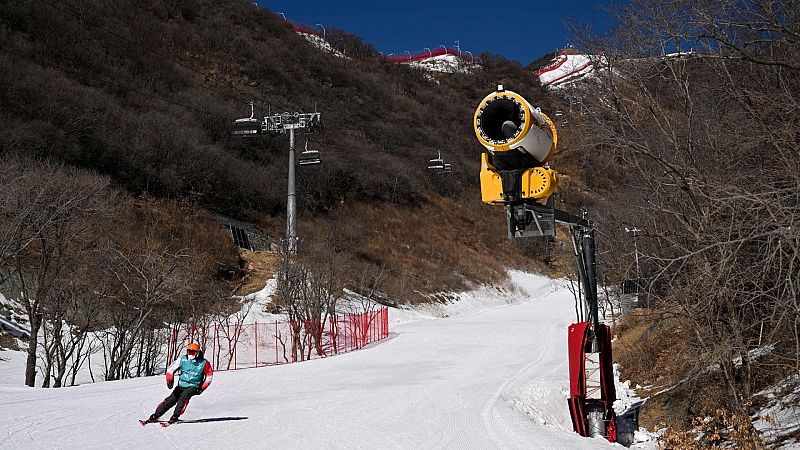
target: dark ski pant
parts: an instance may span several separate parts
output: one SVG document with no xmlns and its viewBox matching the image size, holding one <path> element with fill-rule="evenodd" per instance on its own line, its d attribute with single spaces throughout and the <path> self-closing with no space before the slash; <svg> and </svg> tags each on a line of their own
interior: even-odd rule
<svg viewBox="0 0 800 450">
<path fill-rule="evenodd" d="M 157 419 L 163 415 L 167 410 L 173 406 L 175 407 L 172 417 L 177 420 L 187 407 L 190 398 L 198 393 L 199 389 L 198 387 L 185 387 L 177 386 L 168 397 L 163 400 L 157 407 L 151 418 Z"/>
</svg>

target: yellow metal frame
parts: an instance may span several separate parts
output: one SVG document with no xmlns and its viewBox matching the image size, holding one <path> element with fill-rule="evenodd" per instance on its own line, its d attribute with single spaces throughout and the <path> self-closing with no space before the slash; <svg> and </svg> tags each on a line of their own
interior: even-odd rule
<svg viewBox="0 0 800 450">
<path fill-rule="evenodd" d="M 493 166 L 488 162 L 488 153 L 481 153 L 481 165 L 480 178 L 482 201 L 489 204 L 502 203 L 504 202 L 502 186 L 502 182 L 499 174 L 495 171 Z"/>
<path fill-rule="evenodd" d="M 522 175 L 522 182 L 521 189 L 523 198 L 541 199 L 545 199 L 551 195 L 557 187 L 558 181 L 556 172 L 551 169 L 542 167 L 535 167 L 525 171 Z"/>
<path fill-rule="evenodd" d="M 528 199 L 541 200 L 547 198 L 554 193 L 558 185 L 558 180 L 557 173 L 551 169 L 542 167 L 536 167 L 525 170 L 521 175 L 521 199 Z M 489 162 L 487 153 L 481 154 L 481 168 L 480 177 L 482 201 L 489 204 L 502 204 L 506 202 L 503 196 L 502 180 L 500 176 Z"/>
<path fill-rule="evenodd" d="M 485 97 L 476 110 L 473 120 L 473 125 L 474 131 L 478 139 L 484 146 L 492 148 L 496 151 L 508 151 L 514 145 L 521 141 L 525 136 L 532 125 L 532 119 L 530 109 L 526 100 L 522 96 L 511 91 L 496 91 Z M 508 97 L 517 100 L 522 106 L 524 114 L 524 123 L 523 128 L 518 134 L 516 138 L 508 143 L 499 145 L 491 143 L 484 139 L 478 129 L 478 116 L 484 106 L 490 101 L 499 97 Z"/>
</svg>

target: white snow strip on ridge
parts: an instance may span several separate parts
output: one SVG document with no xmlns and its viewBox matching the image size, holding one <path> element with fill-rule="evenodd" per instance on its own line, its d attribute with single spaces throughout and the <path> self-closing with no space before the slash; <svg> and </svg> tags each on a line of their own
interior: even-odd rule
<svg viewBox="0 0 800 450">
<path fill-rule="evenodd" d="M 571 54 L 559 54 L 551 64 L 539 70 L 537 74 L 542 85 L 548 87 L 554 87 L 571 82 L 595 72 L 598 65 L 604 65 L 604 58 L 599 55 Z"/>
<path fill-rule="evenodd" d="M 325 51 L 334 55 L 335 56 L 346 59 L 351 59 L 341 52 L 333 48 L 323 37 L 313 34 L 305 33 L 301 32 L 297 32 L 313 45 L 321 50 Z"/>
<path fill-rule="evenodd" d="M 0 448 L 186 448 L 207 447 L 234 448 L 468 448 L 551 448 L 566 449 L 621 448 L 604 440 L 582 438 L 571 430 L 564 393 L 568 384 L 567 325 L 575 320 L 572 293 L 559 281 L 514 271 L 509 274 L 516 291 L 477 290 L 470 294 L 475 307 L 443 305 L 445 318 L 418 311 L 418 318 L 394 325 L 389 338 L 359 351 L 303 363 L 218 373 L 207 392 L 193 399 L 182 418 L 190 422 L 167 428 L 139 426 L 136 420 L 147 416 L 168 393 L 162 376 L 149 377 L 56 389 L 36 389 L 0 386 Z M 12 361 L 0 362 L 0 382 L 7 370 Z"/>
<path fill-rule="evenodd" d="M 407 63 L 410 66 L 434 72 L 453 73 L 470 73 L 472 67 L 479 67 L 479 66 L 466 63 L 463 59 L 455 55 L 447 54 L 443 54 L 418 61 Z"/>
</svg>

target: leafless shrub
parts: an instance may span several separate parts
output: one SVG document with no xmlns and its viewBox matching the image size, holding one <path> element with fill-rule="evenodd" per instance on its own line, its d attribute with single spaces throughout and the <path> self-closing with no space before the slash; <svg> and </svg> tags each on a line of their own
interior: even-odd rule
<svg viewBox="0 0 800 450">
<path fill-rule="evenodd" d="M 625 169 L 618 173 L 626 182 L 613 193 L 630 221 L 648 232 L 640 241 L 645 249 L 644 268 L 650 276 L 650 300 L 665 315 L 678 315 L 687 326 L 686 339 L 694 358 L 680 362 L 687 365 L 676 372 L 691 377 L 717 364 L 726 390 L 715 400 L 725 407 L 747 415 L 749 400 L 758 381 L 753 371 L 771 369 L 752 359 L 752 352 L 767 343 L 782 349 L 776 359 L 782 371 L 800 369 L 800 317 L 797 313 L 800 284 L 800 233 L 796 224 L 800 207 L 800 145 L 798 140 L 800 89 L 798 2 L 651 2 L 637 1 L 620 11 L 618 32 L 596 43 L 608 60 L 609 69 L 600 73 L 598 83 L 589 85 L 583 102 L 587 113 L 569 124 L 579 136 L 573 144 L 582 151 L 602 154 L 604 159 Z M 609 220 L 608 224 L 621 229 L 624 224 Z M 620 248 L 607 240 L 608 248 Z"/>
<path fill-rule="evenodd" d="M 26 385 L 34 386 L 36 376 L 36 355 L 42 324 L 52 320 L 51 334 L 55 333 L 54 340 L 45 340 L 47 366 L 46 375 L 49 379 L 55 349 L 52 345 L 61 346 L 61 322 L 66 314 L 84 314 L 83 301 L 92 301 L 91 295 L 72 298 L 71 286 L 62 282 L 73 277 L 72 270 L 80 271 L 82 266 L 73 264 L 98 245 L 96 234 L 104 221 L 103 216 L 113 208 L 114 194 L 107 179 L 95 175 L 54 164 L 38 163 L 18 159 L 3 162 L 3 174 L 5 187 L 0 194 L 0 222 L 3 254 L 0 258 L 0 278 L 7 292 L 17 294 L 25 307 L 30 326 L 30 334 L 26 372 Z"/>
</svg>

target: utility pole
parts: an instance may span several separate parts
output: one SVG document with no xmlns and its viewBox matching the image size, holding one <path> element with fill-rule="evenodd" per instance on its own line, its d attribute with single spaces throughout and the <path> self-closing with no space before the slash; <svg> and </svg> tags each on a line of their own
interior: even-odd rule
<svg viewBox="0 0 800 450">
<path fill-rule="evenodd" d="M 285 113 L 265 117 L 266 129 L 268 133 L 289 133 L 287 204 L 287 226 L 286 230 L 287 242 L 287 250 L 293 254 L 297 252 L 296 202 L 296 181 L 295 130 L 313 132 L 321 125 L 319 112 L 309 113 Z"/>
<path fill-rule="evenodd" d="M 636 281 L 636 301 L 637 307 L 639 304 L 639 296 L 641 288 L 641 281 L 639 260 L 638 249 L 637 237 L 643 230 L 635 227 L 631 228 L 625 227 L 625 233 L 632 233 L 634 242 L 635 252 Z"/>
<path fill-rule="evenodd" d="M 296 201 L 296 168 L 295 145 L 295 130 L 307 133 L 321 131 L 320 113 L 316 111 L 312 113 L 288 112 L 280 113 L 257 119 L 251 111 L 251 118 L 237 119 L 231 127 L 231 134 L 236 137 L 250 137 L 267 134 L 273 135 L 289 133 L 288 179 L 287 188 L 287 224 L 286 228 L 287 250 L 293 254 L 297 252 Z M 304 153 L 317 153 L 315 163 L 319 164 L 318 152 L 309 152 Z"/>
</svg>

